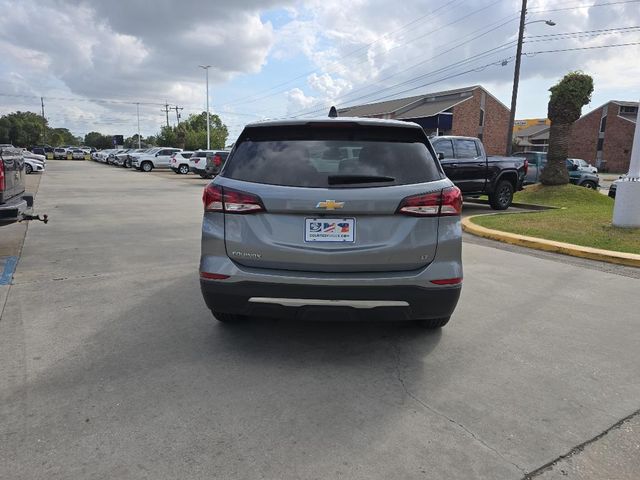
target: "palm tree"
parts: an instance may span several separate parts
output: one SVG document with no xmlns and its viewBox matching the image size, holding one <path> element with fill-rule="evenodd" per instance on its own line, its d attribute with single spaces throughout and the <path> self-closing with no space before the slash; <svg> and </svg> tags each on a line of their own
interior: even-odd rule
<svg viewBox="0 0 640 480">
<path fill-rule="evenodd" d="M 548 109 L 548 117 L 551 121 L 547 164 L 543 170 L 540 179 L 541 183 L 545 185 L 561 185 L 569 183 L 569 176 L 566 166 L 569 138 L 573 123 L 580 117 L 582 107 L 590 102 L 593 86 L 593 81 L 592 77 L 581 72 L 570 72 L 559 82 L 549 89 L 551 93 Z"/>
</svg>

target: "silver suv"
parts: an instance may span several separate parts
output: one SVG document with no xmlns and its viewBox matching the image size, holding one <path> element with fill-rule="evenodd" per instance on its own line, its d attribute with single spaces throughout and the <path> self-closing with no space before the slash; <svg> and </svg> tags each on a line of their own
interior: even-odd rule
<svg viewBox="0 0 640 480">
<path fill-rule="evenodd" d="M 351 118 L 325 118 L 317 120 L 274 121 L 250 124 L 243 130 L 219 175 L 205 188 L 200 270 L 201 288 L 206 304 L 220 322 L 237 322 L 249 316 L 307 319 L 346 318 L 420 320 L 425 327 L 436 328 L 446 325 L 457 303 L 462 285 L 461 241 L 461 192 L 445 175 L 426 135 L 418 124 L 387 120 Z"/>
</svg>

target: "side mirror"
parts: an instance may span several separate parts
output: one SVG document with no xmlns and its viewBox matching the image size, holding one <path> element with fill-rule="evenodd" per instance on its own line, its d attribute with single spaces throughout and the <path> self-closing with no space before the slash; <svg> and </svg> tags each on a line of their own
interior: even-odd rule
<svg viewBox="0 0 640 480">
<path fill-rule="evenodd" d="M 155 157 L 158 157 L 160 154 L 160 152 L 157 152 L 155 155 Z"/>
<path fill-rule="evenodd" d="M 445 157 L 444 158 L 444 153 L 442 152 L 437 152 L 437 156 L 439 160 L 443 160 Z"/>
</svg>

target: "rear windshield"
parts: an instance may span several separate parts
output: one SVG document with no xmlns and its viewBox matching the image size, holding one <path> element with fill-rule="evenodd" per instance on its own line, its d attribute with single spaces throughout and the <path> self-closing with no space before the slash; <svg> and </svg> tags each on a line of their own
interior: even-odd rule
<svg viewBox="0 0 640 480">
<path fill-rule="evenodd" d="M 183 157 L 183 158 L 188 159 L 193 155 L 191 152 L 183 152 L 179 154 Z"/>
<path fill-rule="evenodd" d="M 200 152 L 195 152 L 192 156 L 192 157 L 199 158 L 204 158 L 208 155 L 210 155 L 210 152 L 202 151 L 198 151 Z"/>
<path fill-rule="evenodd" d="M 444 178 L 426 143 L 426 139 L 420 130 L 404 128 L 347 126 L 336 128 L 302 126 L 294 127 L 247 128 L 242 134 L 234 152 L 225 166 L 222 176 L 243 181 L 276 185 L 324 188 L 345 188 L 398 185 L 422 183 Z"/>
</svg>

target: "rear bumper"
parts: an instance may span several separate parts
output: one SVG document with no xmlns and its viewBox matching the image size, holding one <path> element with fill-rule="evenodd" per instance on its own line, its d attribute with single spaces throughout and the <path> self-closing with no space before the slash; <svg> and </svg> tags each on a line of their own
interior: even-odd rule
<svg viewBox="0 0 640 480">
<path fill-rule="evenodd" d="M 449 287 L 427 288 L 416 286 L 359 286 L 310 285 L 248 282 L 231 282 L 201 279 L 201 289 L 205 302 L 209 309 L 218 312 L 302 320 L 402 320 L 427 319 L 449 317 L 456 307 L 461 291 L 461 285 Z"/>
<path fill-rule="evenodd" d="M 33 204 L 33 196 L 29 194 L 25 194 L 9 200 L 7 203 L 0 205 L 0 226 L 14 223 L 20 220 L 22 216 Z"/>
</svg>

